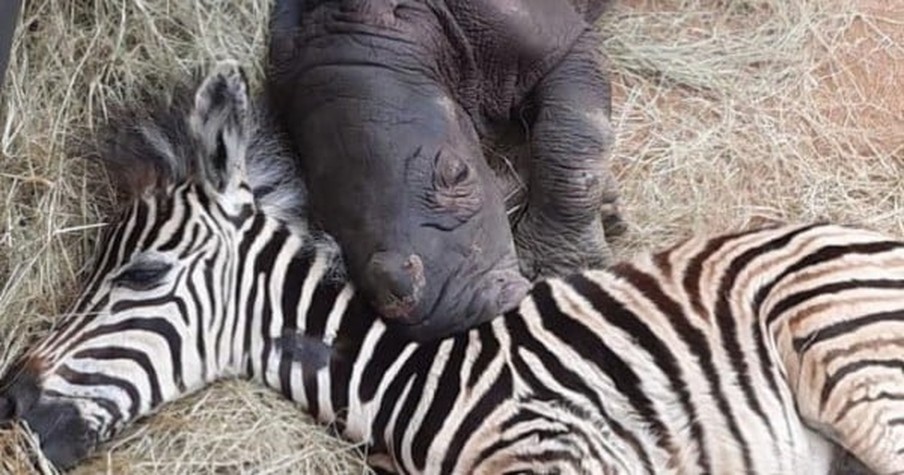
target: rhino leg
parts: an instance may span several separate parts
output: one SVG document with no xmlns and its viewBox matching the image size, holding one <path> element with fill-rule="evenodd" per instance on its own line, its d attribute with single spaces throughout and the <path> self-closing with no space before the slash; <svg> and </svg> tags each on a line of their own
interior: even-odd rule
<svg viewBox="0 0 904 475">
<path fill-rule="evenodd" d="M 611 88 L 605 59 L 599 51 L 599 37 L 589 30 L 578 41 L 565 59 L 543 78 L 532 93 L 531 101 L 535 112 L 530 128 L 531 156 L 527 211 L 515 227 L 515 237 L 523 272 L 530 278 L 571 273 L 579 269 L 604 267 L 611 262 L 611 253 L 606 238 L 621 234 L 625 228 L 618 207 L 618 191 L 616 181 L 608 166 L 608 158 L 614 138 L 611 123 Z"/>
</svg>

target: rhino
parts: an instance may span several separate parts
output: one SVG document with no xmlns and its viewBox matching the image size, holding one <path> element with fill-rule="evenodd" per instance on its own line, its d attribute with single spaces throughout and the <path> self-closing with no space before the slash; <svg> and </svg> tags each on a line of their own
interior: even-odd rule
<svg viewBox="0 0 904 475">
<path fill-rule="evenodd" d="M 606 240 L 625 228 L 618 206 L 618 190 L 607 160 L 612 143 L 610 81 L 599 35 L 592 25 L 607 7 L 607 0 L 277 0 L 271 13 L 266 88 L 270 106 L 288 133 L 308 188 L 312 218 L 339 242 L 350 276 L 388 324 L 416 342 L 448 336 L 513 308 L 524 296 L 532 279 L 606 265 L 612 256 Z M 511 188 L 512 177 L 495 172 L 485 146 L 511 136 L 511 130 L 521 130 L 514 143 L 529 152 L 515 163 L 515 179 L 524 180 L 526 191 L 508 203 L 504 191 Z"/>
</svg>

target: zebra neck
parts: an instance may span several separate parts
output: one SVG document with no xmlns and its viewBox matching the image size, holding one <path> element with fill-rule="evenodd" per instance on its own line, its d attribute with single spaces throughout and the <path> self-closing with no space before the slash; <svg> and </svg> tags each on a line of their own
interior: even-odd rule
<svg viewBox="0 0 904 475">
<path fill-rule="evenodd" d="M 251 225 L 239 253 L 248 256 L 237 270 L 237 337 L 235 342 L 244 358 L 238 369 L 245 375 L 281 392 L 287 398 L 298 403 L 310 414 L 323 422 L 336 422 L 337 415 L 346 414 L 351 371 L 360 349 L 369 333 L 383 329 L 372 310 L 345 280 L 336 276 L 337 253 L 334 247 L 319 245 L 308 237 L 294 234 L 290 229 L 268 221 Z"/>
</svg>

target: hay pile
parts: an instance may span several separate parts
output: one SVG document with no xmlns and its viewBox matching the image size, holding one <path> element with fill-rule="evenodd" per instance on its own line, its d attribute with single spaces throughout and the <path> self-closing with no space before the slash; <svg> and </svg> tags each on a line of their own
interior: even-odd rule
<svg viewBox="0 0 904 475">
<path fill-rule="evenodd" d="M 623 0 L 603 24 L 615 77 L 615 125 L 619 138 L 613 161 L 624 190 L 624 208 L 632 228 L 618 249 L 624 255 L 644 247 L 663 245 L 695 231 L 737 228 L 770 221 L 828 219 L 858 223 L 904 235 L 904 160 L 903 96 L 896 68 L 902 59 L 904 8 L 879 0 Z M 25 5 L 0 110 L 0 371 L 34 334 L 47 330 L 69 302 L 111 193 L 81 161 L 66 159 L 73 138 L 92 126 L 90 117 L 127 97 L 138 85 L 159 84 L 175 71 L 190 71 L 224 55 L 239 58 L 259 83 L 268 2 L 94 1 L 42 0 Z M 100 452 L 78 473 L 236 473 L 359 473 L 365 470 L 352 447 L 332 438 L 276 395 L 242 382 L 228 382 L 169 407 Z M 0 432 L 0 473 L 32 473 L 27 438 L 17 431 Z"/>
</svg>

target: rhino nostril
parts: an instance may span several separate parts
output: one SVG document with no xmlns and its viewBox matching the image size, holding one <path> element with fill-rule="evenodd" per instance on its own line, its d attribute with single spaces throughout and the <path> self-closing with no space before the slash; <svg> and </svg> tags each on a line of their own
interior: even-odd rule
<svg viewBox="0 0 904 475">
<path fill-rule="evenodd" d="M 412 254 L 405 259 L 398 270 L 394 272 L 390 267 L 389 280 L 394 295 L 401 298 L 410 297 L 417 298 L 420 289 L 423 285 L 424 279 L 422 262 L 419 256 Z"/>
<path fill-rule="evenodd" d="M 405 318 L 410 316 L 411 312 L 418 302 L 425 284 L 424 268 L 421 258 L 415 254 L 411 254 L 406 257 L 399 254 L 388 252 L 376 253 L 370 260 L 367 272 L 370 285 L 373 290 L 375 303 L 383 316 L 387 318 Z"/>
<path fill-rule="evenodd" d="M 422 268 L 422 262 L 419 256 L 415 254 L 411 254 L 405 260 L 402 265 L 404 271 L 409 272 L 419 272 Z"/>
<path fill-rule="evenodd" d="M 395 256 L 387 253 L 375 256 L 370 265 L 370 273 L 375 287 L 397 298 L 413 297 L 423 284 L 424 278 L 422 262 L 418 255 L 412 254 L 407 257 Z"/>
</svg>

